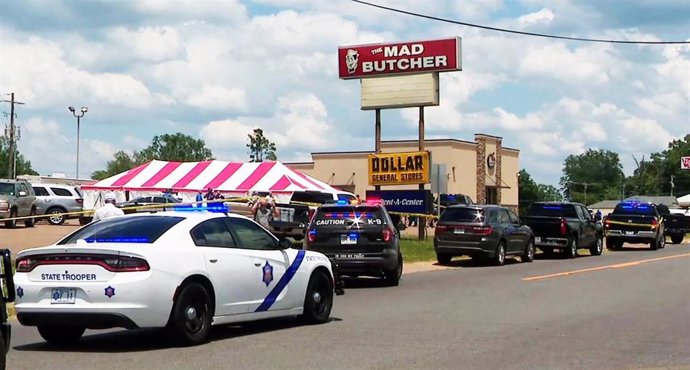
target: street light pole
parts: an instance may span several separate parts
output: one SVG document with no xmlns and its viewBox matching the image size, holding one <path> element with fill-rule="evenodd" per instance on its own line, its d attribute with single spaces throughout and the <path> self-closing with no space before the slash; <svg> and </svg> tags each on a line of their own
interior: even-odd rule
<svg viewBox="0 0 690 370">
<path fill-rule="evenodd" d="M 68 109 L 72 112 L 73 116 L 77 118 L 77 143 L 76 170 L 76 174 L 75 179 L 78 180 L 79 178 L 79 162 L 80 154 L 79 156 L 80 136 L 80 118 L 84 116 L 84 114 L 88 111 L 88 107 L 81 107 L 80 112 L 81 113 L 77 115 L 75 107 L 69 106 Z"/>
</svg>

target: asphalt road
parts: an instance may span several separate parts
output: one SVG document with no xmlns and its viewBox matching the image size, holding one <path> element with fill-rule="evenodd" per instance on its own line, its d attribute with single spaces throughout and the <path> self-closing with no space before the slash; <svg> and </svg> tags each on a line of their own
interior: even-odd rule
<svg viewBox="0 0 690 370">
<path fill-rule="evenodd" d="M 119 369 L 342 368 L 444 368 L 467 369 L 579 369 L 690 368 L 690 245 L 667 245 L 665 250 L 628 249 L 595 257 L 586 256 L 575 259 L 539 259 L 530 265 L 511 261 L 505 267 L 486 267 L 462 260 L 449 270 L 405 274 L 399 287 L 385 288 L 374 280 L 349 281 L 345 296 L 336 297 L 331 323 L 315 326 L 301 326 L 293 319 L 268 321 L 241 326 L 214 328 L 212 343 L 190 348 L 170 348 L 162 332 L 153 330 L 121 331 L 88 331 L 78 345 L 63 348 L 50 346 L 43 342 L 34 328 L 23 327 L 13 320 L 12 348 L 8 356 L 8 369 Z"/>
</svg>

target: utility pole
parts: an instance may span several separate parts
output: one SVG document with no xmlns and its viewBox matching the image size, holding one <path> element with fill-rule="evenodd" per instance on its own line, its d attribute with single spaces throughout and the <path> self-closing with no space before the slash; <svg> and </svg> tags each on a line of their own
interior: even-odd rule
<svg viewBox="0 0 690 370">
<path fill-rule="evenodd" d="M 11 100 L 2 100 L 2 102 L 10 102 L 10 124 L 9 129 L 6 134 L 7 134 L 9 140 L 8 145 L 8 178 L 13 179 L 16 177 L 15 170 L 16 142 L 15 127 L 14 122 L 15 114 L 14 112 L 15 104 L 23 105 L 25 103 L 21 102 L 15 101 L 15 94 L 11 92 Z"/>
<path fill-rule="evenodd" d="M 673 196 L 674 186 L 674 175 L 671 175 L 670 182 L 670 195 Z"/>
</svg>

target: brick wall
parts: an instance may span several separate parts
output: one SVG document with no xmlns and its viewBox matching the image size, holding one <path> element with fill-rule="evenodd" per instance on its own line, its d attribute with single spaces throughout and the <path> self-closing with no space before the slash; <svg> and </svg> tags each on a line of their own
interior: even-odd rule
<svg viewBox="0 0 690 370">
<path fill-rule="evenodd" d="M 476 176 L 477 174 L 476 193 L 477 199 L 475 200 L 477 204 L 486 204 L 486 195 L 485 191 L 486 181 L 486 139 L 482 138 L 474 138 L 477 144 L 476 161 Z"/>
</svg>

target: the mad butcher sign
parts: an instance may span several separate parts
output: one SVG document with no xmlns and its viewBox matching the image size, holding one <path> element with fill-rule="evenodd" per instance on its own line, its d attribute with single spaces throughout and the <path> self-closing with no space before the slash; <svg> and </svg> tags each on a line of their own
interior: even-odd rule
<svg viewBox="0 0 690 370">
<path fill-rule="evenodd" d="M 461 39 L 457 37 L 445 39 L 382 44 L 374 44 L 339 47 L 338 51 L 339 65 L 339 78 L 344 79 L 351 79 L 390 75 L 408 74 L 428 72 L 461 71 Z"/>
</svg>

